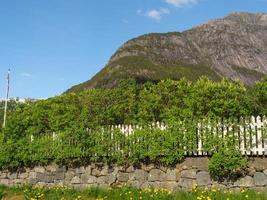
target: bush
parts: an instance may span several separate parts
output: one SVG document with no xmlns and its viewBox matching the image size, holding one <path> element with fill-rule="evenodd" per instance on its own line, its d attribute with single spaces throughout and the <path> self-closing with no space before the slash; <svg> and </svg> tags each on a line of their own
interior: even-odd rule
<svg viewBox="0 0 267 200">
<path fill-rule="evenodd" d="M 213 155 L 209 161 L 208 167 L 211 175 L 214 179 L 222 180 L 225 179 L 235 179 L 240 176 L 244 174 L 246 167 L 247 169 L 248 162 L 247 157 L 242 156 L 242 154 L 237 150 L 226 149 L 222 149 L 217 152 L 213 154 Z"/>
<path fill-rule="evenodd" d="M 265 79 L 249 90 L 238 82 L 227 80 L 216 82 L 203 78 L 194 83 L 182 79 L 178 81 L 170 80 L 163 80 L 156 84 L 148 83 L 141 86 L 131 80 L 123 82 L 118 87 L 111 89 L 104 88 L 85 91 L 78 94 L 71 93 L 44 100 L 17 105 L 15 111 L 8 114 L 7 123 L 4 129 L 0 128 L 0 168 L 14 168 L 38 164 L 46 164 L 52 161 L 61 162 L 71 162 L 76 159 L 80 162 L 94 161 L 107 162 L 119 162 L 123 161 L 134 162 L 147 160 L 155 162 L 172 163 L 182 159 L 184 151 L 195 151 L 198 147 L 194 146 L 196 139 L 194 134 L 198 125 L 190 121 L 193 117 L 195 122 L 204 120 L 207 125 L 210 119 L 219 119 L 223 118 L 236 119 L 240 116 L 261 115 L 267 115 L 266 93 L 267 83 Z M 139 131 L 129 137 L 117 132 L 111 134 L 98 128 L 118 124 L 134 124 L 146 126 L 156 121 L 167 122 L 169 129 L 164 131 L 146 128 Z M 218 139 L 209 128 L 204 126 L 203 148 L 207 152 L 217 152 Z M 57 134 L 57 139 L 50 140 L 51 136 Z M 213 120 L 216 125 L 220 120 Z M 30 142 L 33 136 L 35 142 Z M 128 154 L 130 149 L 133 154 Z M 130 145 L 132 141 L 136 145 Z M 89 134 L 88 130 L 93 130 Z"/>
<path fill-rule="evenodd" d="M 163 131 L 163 130 L 152 128 L 145 128 L 147 129 L 142 129 L 135 132 L 131 137 L 130 141 L 138 141 L 137 143 L 131 146 L 131 150 L 130 161 L 135 162 L 149 162 L 161 164 L 173 164 L 177 162 L 182 160 L 184 156 L 184 151 L 183 146 L 177 146 L 178 141 L 181 143 L 185 144 L 184 138 L 184 134 L 180 131 L 175 133 L 168 129 Z"/>
</svg>

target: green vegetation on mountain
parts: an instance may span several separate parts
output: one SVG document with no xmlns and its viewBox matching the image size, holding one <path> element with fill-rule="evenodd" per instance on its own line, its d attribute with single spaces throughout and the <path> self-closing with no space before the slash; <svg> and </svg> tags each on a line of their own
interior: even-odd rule
<svg viewBox="0 0 267 200">
<path fill-rule="evenodd" d="M 233 69 L 240 74 L 241 74 L 245 77 L 254 77 L 258 80 L 260 80 L 266 76 L 265 74 L 255 70 L 251 69 L 247 69 L 247 68 L 234 65 L 233 67 L 232 65 L 232 69 Z"/>
<path fill-rule="evenodd" d="M 144 57 L 140 56 L 130 56 L 128 57 L 124 57 L 115 61 L 101 71 L 95 76 L 90 80 L 82 84 L 73 87 L 70 91 L 73 92 L 78 92 L 89 86 L 89 88 L 93 86 L 97 88 L 104 86 L 111 87 L 118 85 L 121 80 L 131 79 L 135 79 L 139 83 L 144 83 L 148 81 L 153 82 L 158 82 L 165 79 L 168 77 L 173 80 L 178 80 L 184 77 L 191 81 L 195 81 L 202 76 L 207 76 L 211 80 L 219 81 L 222 78 L 211 69 L 203 64 L 193 65 L 186 65 L 166 64 L 165 66 L 157 64 L 155 64 L 148 59 Z"/>
</svg>

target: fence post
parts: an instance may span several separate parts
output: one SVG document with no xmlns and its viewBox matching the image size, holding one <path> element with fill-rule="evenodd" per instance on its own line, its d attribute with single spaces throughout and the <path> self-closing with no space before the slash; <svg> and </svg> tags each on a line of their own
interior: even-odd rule
<svg viewBox="0 0 267 200">
<path fill-rule="evenodd" d="M 202 130 L 201 131 L 202 127 L 202 123 L 198 123 L 197 131 L 198 145 L 198 153 L 196 154 L 201 155 L 203 155 L 202 148 L 202 138 L 201 134 Z"/>
</svg>

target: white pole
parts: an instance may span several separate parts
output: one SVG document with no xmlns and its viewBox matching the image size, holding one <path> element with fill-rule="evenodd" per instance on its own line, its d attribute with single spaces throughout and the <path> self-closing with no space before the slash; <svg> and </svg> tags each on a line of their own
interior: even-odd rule
<svg viewBox="0 0 267 200">
<path fill-rule="evenodd" d="M 10 74 L 10 69 L 8 70 L 7 81 L 6 96 L 5 102 L 4 115 L 3 128 L 5 128 L 6 122 L 7 107 L 7 105 L 9 97 L 9 80 L 10 76 L 9 78 Z"/>
</svg>

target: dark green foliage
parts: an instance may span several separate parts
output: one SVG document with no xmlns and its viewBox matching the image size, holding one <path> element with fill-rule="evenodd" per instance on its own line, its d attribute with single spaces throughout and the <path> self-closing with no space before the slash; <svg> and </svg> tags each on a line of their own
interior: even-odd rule
<svg viewBox="0 0 267 200">
<path fill-rule="evenodd" d="M 172 121 L 170 120 L 168 123 L 168 127 L 164 130 L 157 128 L 146 127 L 142 129 L 136 131 L 131 135 L 129 139 L 130 149 L 131 154 L 129 158 L 131 162 L 137 163 L 141 161 L 144 162 L 149 162 L 161 164 L 165 164 L 170 165 L 176 163 L 184 158 L 184 151 L 192 151 L 196 149 L 195 142 L 193 145 L 193 141 L 196 141 L 196 122 L 193 120 L 188 120 L 178 121 L 180 120 Z"/>
<path fill-rule="evenodd" d="M 241 155 L 240 151 L 233 149 L 227 149 L 227 147 L 224 147 L 214 154 L 210 160 L 209 161 L 209 165 L 208 165 L 211 176 L 212 176 L 216 179 L 222 180 L 223 179 L 235 179 L 244 174 L 248 164 L 248 162 L 247 158 Z"/>
<path fill-rule="evenodd" d="M 259 113 L 261 115 L 266 115 L 267 113 L 267 77 L 266 77 L 261 81 L 257 82 L 253 89 L 252 88 L 251 94 L 252 98 L 252 102 L 254 105 L 254 113 Z"/>
<path fill-rule="evenodd" d="M 247 90 L 242 84 L 238 82 L 234 82 L 226 80 L 222 80 L 221 82 L 215 83 L 217 82 L 212 82 L 206 78 L 202 78 L 194 84 L 191 99 L 194 101 L 191 101 L 190 109 L 193 113 L 194 116 L 220 116 L 226 118 L 234 117 L 252 115 L 250 105 L 247 105 L 248 100 L 248 96 Z"/>
</svg>

